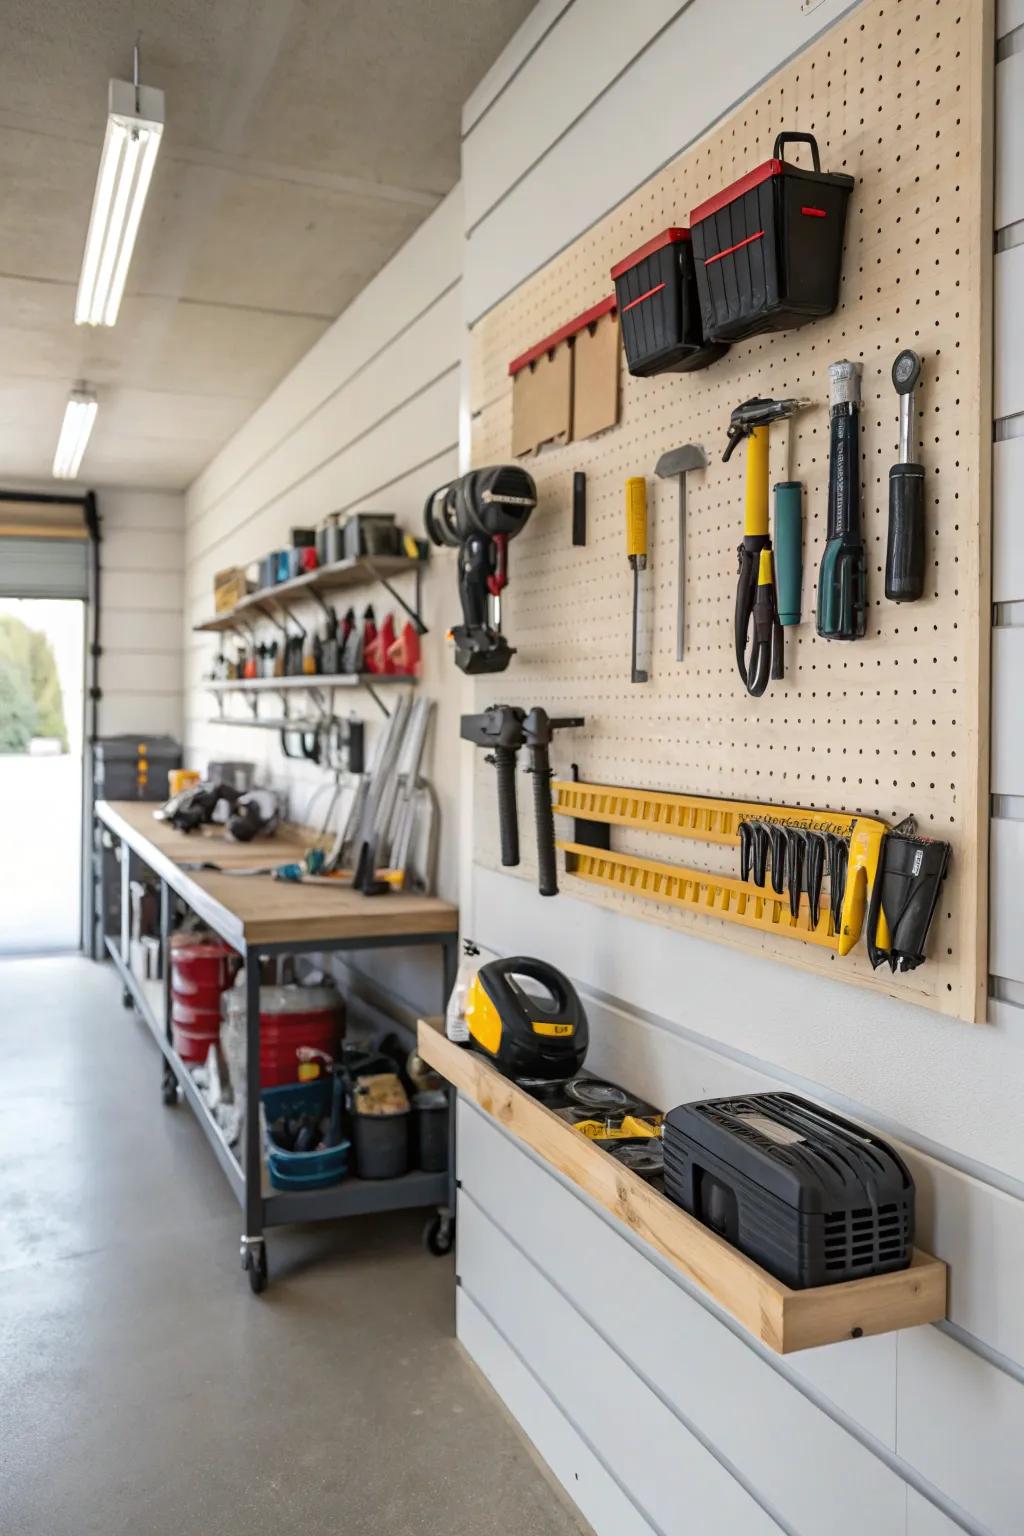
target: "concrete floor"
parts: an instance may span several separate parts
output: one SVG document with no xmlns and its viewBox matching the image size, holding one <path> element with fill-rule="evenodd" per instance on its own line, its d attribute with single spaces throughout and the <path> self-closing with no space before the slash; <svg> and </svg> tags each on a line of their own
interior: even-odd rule
<svg viewBox="0 0 1024 1536">
<path fill-rule="evenodd" d="M 123 1009 L 113 971 L 76 957 L 0 961 L 0 1531 L 22 1536 L 343 1536 L 362 1531 L 470 1536 L 527 1531 L 533 1536 L 571 1536 L 582 1529 L 500 1403 L 454 1342 L 452 1261 L 429 1258 L 418 1245 L 422 1214 L 410 1213 L 276 1232 L 270 1236 L 271 1289 L 253 1298 L 238 1267 L 239 1211 L 188 1108 L 165 1109 L 159 1099 L 159 1057 L 143 1026 Z"/>
</svg>

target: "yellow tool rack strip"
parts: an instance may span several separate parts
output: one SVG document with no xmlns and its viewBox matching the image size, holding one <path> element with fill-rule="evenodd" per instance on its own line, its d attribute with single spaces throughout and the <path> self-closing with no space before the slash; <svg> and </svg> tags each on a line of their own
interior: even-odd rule
<svg viewBox="0 0 1024 1536">
<path fill-rule="evenodd" d="M 843 807 L 892 826 L 913 813 L 922 834 L 950 843 L 953 856 L 931 927 L 927 962 L 907 975 L 872 970 L 862 944 L 848 956 L 761 927 L 726 922 L 631 895 L 627 887 L 566 878 L 563 892 L 646 922 L 694 934 L 960 1018 L 984 1018 L 987 977 L 987 811 L 991 317 L 991 7 L 981 0 L 927 7 L 908 53 L 902 7 L 889 0 L 863 0 L 723 119 L 473 324 L 469 360 L 473 465 L 509 462 L 512 445 L 511 358 L 607 294 L 611 267 L 771 155 L 776 132 L 814 133 L 825 170 L 852 174 L 837 310 L 797 329 L 736 341 L 723 357 L 697 372 L 633 377 L 620 359 L 620 425 L 586 441 L 548 447 L 523 462 L 538 483 L 538 510 L 513 550 L 502 624 L 517 654 L 503 679 L 477 679 L 468 711 L 502 701 L 586 718 L 586 726 L 558 751 L 561 766 L 576 756 L 596 783 L 670 784 L 722 799 Z M 802 481 L 804 514 L 802 623 L 785 632 L 785 676 L 756 701 L 745 694 L 734 661 L 733 616 L 744 505 L 744 453 L 721 463 L 731 411 L 751 396 L 810 399 L 811 407 L 770 429 L 770 482 Z M 829 363 L 846 358 L 862 362 L 861 499 L 867 570 L 867 634 L 851 644 L 821 639 L 814 630 L 815 588 L 825 540 L 829 446 Z M 898 455 L 898 404 L 890 373 L 895 356 L 910 346 L 924 359 L 914 434 L 926 484 L 926 587 L 920 601 L 899 605 L 884 598 L 889 469 Z M 624 537 L 624 485 L 634 475 L 647 478 L 649 541 L 644 639 L 648 684 L 629 683 L 632 585 Z M 675 661 L 679 481 L 656 479 L 658 458 L 686 443 L 702 445 L 709 463 L 686 477 L 685 644 L 683 661 Z M 480 758 L 475 768 L 474 859 L 500 871 L 492 773 Z M 571 543 L 573 474 L 587 476 L 587 544 Z M 519 877 L 535 878 L 527 839 Z"/>
<path fill-rule="evenodd" d="M 780 1354 L 937 1321 L 946 1316 L 947 1268 L 940 1260 L 915 1248 L 912 1266 L 904 1271 L 802 1290 L 792 1290 L 741 1253 L 500 1073 L 481 1054 L 448 1041 L 439 1020 L 420 1020 L 417 1047 L 422 1058 L 465 1095 L 660 1254 L 687 1279 L 767 1347 Z"/>
</svg>

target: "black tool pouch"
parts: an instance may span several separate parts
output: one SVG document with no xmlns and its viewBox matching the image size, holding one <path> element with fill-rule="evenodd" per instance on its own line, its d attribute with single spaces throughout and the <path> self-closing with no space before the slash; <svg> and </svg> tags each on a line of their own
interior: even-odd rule
<svg viewBox="0 0 1024 1536">
<path fill-rule="evenodd" d="M 945 843 L 890 833 L 885 839 L 881 869 L 872 892 L 867 921 L 867 947 L 873 968 L 887 960 L 892 971 L 906 972 L 914 969 L 924 961 L 927 936 L 950 855 L 950 846 Z M 889 929 L 890 949 L 882 952 L 876 943 L 879 913 L 884 914 Z"/>
</svg>

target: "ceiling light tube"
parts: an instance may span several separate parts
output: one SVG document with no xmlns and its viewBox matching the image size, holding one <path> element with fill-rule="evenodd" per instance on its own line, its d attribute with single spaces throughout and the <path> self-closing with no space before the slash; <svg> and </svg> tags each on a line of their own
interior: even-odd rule
<svg viewBox="0 0 1024 1536">
<path fill-rule="evenodd" d="M 75 312 L 75 324 L 114 326 L 118 315 L 141 218 L 163 130 L 164 92 L 124 81 L 110 81 L 108 120 L 81 269 Z"/>
<path fill-rule="evenodd" d="M 98 400 L 90 389 L 78 388 L 69 395 L 52 469 L 53 478 L 74 479 L 77 475 L 98 412 Z"/>
</svg>

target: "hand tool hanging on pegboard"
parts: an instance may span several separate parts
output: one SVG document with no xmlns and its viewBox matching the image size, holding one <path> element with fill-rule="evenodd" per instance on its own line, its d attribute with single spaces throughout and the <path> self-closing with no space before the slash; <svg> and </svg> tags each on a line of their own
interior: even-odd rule
<svg viewBox="0 0 1024 1536">
<path fill-rule="evenodd" d="M 924 468 L 915 461 L 914 427 L 915 415 L 915 392 L 921 370 L 921 358 L 909 348 L 898 355 L 892 369 L 892 379 L 899 398 L 899 461 L 889 470 L 889 513 L 885 575 L 885 594 L 887 599 L 898 603 L 918 600 L 922 596 L 924 583 Z"/>
<path fill-rule="evenodd" d="M 677 552 L 676 661 L 684 660 L 685 630 L 686 516 L 686 477 L 689 470 L 706 468 L 707 459 L 703 448 L 693 444 L 688 444 L 661 455 L 654 469 L 659 478 L 679 478 L 679 491 Z"/>
<path fill-rule="evenodd" d="M 913 970 L 925 960 L 925 942 L 951 854 L 950 844 L 916 835 L 916 823 L 911 815 L 888 834 L 883 845 L 880 874 L 872 890 L 866 920 L 866 946 L 873 969 L 887 963 L 893 973 Z"/>
<path fill-rule="evenodd" d="M 866 560 L 861 530 L 859 432 L 861 364 L 843 360 L 829 366 L 831 392 L 827 540 L 819 573 L 817 599 L 817 634 L 826 639 L 851 640 L 864 637 L 866 626 Z"/>
<path fill-rule="evenodd" d="M 458 548 L 458 583 L 464 623 L 451 629 L 457 667 L 470 675 L 505 671 L 514 652 L 501 631 L 501 596 L 508 583 L 508 542 L 523 530 L 538 500 L 534 479 L 518 465 L 504 465 L 475 470 L 431 492 L 424 507 L 425 529 L 434 545 Z"/>
<path fill-rule="evenodd" d="M 640 581 L 640 573 L 647 569 L 648 537 L 646 482 L 643 477 L 630 477 L 626 482 L 626 542 L 628 561 L 633 574 L 632 618 L 631 629 L 631 683 L 646 683 L 649 679 L 649 672 L 638 665 Z"/>
<path fill-rule="evenodd" d="M 481 714 L 462 716 L 460 726 L 461 739 L 490 749 L 487 761 L 493 764 L 497 773 L 498 812 L 502 866 L 513 867 L 519 864 L 519 833 L 515 776 L 518 751 L 525 745 L 529 756 L 528 772 L 532 775 L 538 866 L 538 889 L 542 896 L 554 896 L 558 891 L 553 817 L 550 786 L 551 780 L 550 748 L 554 730 L 583 727 L 583 717 L 550 718 L 543 708 L 535 707 L 528 712 L 516 706 L 498 704 Z"/>
<path fill-rule="evenodd" d="M 731 414 L 723 462 L 727 462 L 741 439 L 747 440 L 744 535 L 738 550 L 739 572 L 736 597 L 734 638 L 737 668 L 749 694 L 758 698 L 765 692 L 770 677 L 779 680 L 784 674 L 783 636 L 779 618 L 775 571 L 769 529 L 769 432 L 771 423 L 785 419 L 811 402 L 796 398 L 781 400 L 753 398 L 736 407 Z"/>
</svg>

